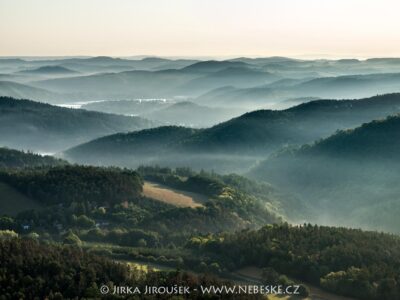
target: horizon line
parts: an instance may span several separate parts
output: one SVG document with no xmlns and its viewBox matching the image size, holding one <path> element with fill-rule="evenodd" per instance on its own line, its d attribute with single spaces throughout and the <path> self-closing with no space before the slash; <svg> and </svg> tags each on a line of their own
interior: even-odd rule
<svg viewBox="0 0 400 300">
<path fill-rule="evenodd" d="M 72 58 L 84 58 L 107 57 L 111 58 L 134 59 L 140 60 L 147 58 L 182 59 L 212 60 L 229 60 L 241 58 L 257 59 L 258 58 L 284 58 L 302 60 L 335 60 L 356 59 L 361 61 L 371 59 L 400 59 L 400 56 L 394 56 L 378 55 L 374 56 L 344 55 L 322 54 L 311 54 L 289 55 L 224 55 L 158 55 L 154 54 L 126 55 L 81 55 L 76 55 L 0 55 L 0 59 L 13 59 L 17 58 L 24 59 L 36 59 L 51 58 L 55 59 Z"/>
</svg>

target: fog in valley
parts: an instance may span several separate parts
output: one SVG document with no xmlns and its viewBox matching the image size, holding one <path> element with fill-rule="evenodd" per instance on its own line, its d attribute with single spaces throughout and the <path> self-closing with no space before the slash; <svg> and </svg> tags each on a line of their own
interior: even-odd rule
<svg viewBox="0 0 400 300">
<path fill-rule="evenodd" d="M 0 0 L 0 300 L 29 299 L 65 300 L 69 299 L 220 300 L 400 300 L 400 29 L 398 0 L 268 1 L 193 0 L 111 1 Z"/>
<path fill-rule="evenodd" d="M 226 60 L 173 59 L 154 57 L 132 59 L 111 57 L 60 58 L 0 58 L 0 146 L 20 150 L 50 154 L 73 163 L 136 169 L 141 166 L 153 166 L 181 168 L 224 174 L 235 173 L 272 186 L 275 191 L 294 201 L 304 212 L 296 215 L 281 208 L 279 212 L 292 222 L 315 222 L 320 224 L 341 225 L 394 232 L 398 232 L 399 224 L 395 217 L 400 210 L 400 193 L 395 184 L 397 180 L 399 125 L 387 116 L 396 116 L 400 110 L 400 59 L 380 58 L 372 59 L 304 60 L 281 57 L 251 58 L 244 57 Z"/>
</svg>

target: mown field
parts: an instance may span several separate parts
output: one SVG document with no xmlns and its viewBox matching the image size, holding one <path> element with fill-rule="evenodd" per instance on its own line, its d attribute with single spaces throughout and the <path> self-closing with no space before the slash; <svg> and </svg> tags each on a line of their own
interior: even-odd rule
<svg viewBox="0 0 400 300">
<path fill-rule="evenodd" d="M 191 207 L 189 208 L 201 207 L 203 202 L 207 201 L 207 197 L 196 193 L 188 192 L 170 188 L 163 185 L 149 182 L 145 181 L 143 188 L 143 194 L 147 197 L 163 202 L 179 207 Z"/>
</svg>

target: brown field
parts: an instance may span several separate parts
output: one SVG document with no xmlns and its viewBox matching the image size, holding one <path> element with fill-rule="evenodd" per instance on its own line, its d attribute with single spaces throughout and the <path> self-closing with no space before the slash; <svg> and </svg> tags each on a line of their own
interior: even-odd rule
<svg viewBox="0 0 400 300">
<path fill-rule="evenodd" d="M 354 300 L 354 299 L 333 294 L 320 289 L 320 288 L 313 286 L 309 284 L 304 284 L 309 288 L 310 292 L 310 296 L 304 299 L 296 296 L 286 296 L 272 295 L 268 295 L 268 300 L 301 300 L 299 299 L 308 300 Z M 252 281 L 260 283 L 262 271 L 260 268 L 254 267 L 247 267 L 236 271 L 235 273 L 244 279 L 247 279 Z"/>
<path fill-rule="evenodd" d="M 194 208 L 204 206 L 201 204 L 209 200 L 204 196 L 199 194 L 178 190 L 174 189 L 158 184 L 149 182 L 145 182 L 143 188 L 143 192 L 144 196 L 179 207 L 189 207 Z"/>
</svg>

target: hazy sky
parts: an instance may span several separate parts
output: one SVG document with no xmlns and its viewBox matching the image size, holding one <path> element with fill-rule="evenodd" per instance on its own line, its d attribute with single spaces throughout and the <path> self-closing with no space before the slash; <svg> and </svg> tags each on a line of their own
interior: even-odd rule
<svg viewBox="0 0 400 300">
<path fill-rule="evenodd" d="M 299 56 L 303 55 L 314 56 L 332 55 L 338 57 L 400 56 L 400 0 L 395 0 L 0 0 L 0 55 L 11 56 L 56 55 L 101 55 L 124 56 L 147 54 L 152 55 L 177 56 L 261 56 L 278 55 Z"/>
</svg>

